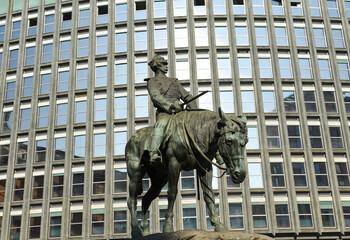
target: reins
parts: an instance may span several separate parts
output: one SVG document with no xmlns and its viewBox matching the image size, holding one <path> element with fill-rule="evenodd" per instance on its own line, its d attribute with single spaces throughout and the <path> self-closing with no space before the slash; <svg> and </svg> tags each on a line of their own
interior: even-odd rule
<svg viewBox="0 0 350 240">
<path fill-rule="evenodd" d="M 187 111 L 185 111 L 184 116 L 183 125 L 183 129 L 185 134 L 185 139 L 189 147 L 189 149 L 191 153 L 194 157 L 197 163 L 203 171 L 204 171 L 208 174 L 209 173 L 198 161 L 193 152 L 189 142 L 188 140 L 188 136 L 190 138 L 197 151 L 198 151 L 203 158 L 211 164 L 215 166 L 219 169 L 225 171 L 220 175 L 222 176 L 217 177 L 213 175 L 213 177 L 218 178 L 218 179 L 223 177 L 226 174 L 227 170 L 227 169 L 222 167 L 216 163 L 215 163 L 206 156 L 195 141 L 188 130 L 187 126 L 185 124 L 186 119 L 187 115 Z"/>
</svg>

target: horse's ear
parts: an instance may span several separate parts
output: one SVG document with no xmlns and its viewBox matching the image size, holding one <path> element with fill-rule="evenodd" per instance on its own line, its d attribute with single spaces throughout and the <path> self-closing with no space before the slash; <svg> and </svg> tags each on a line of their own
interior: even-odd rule
<svg viewBox="0 0 350 240">
<path fill-rule="evenodd" d="M 221 122 L 225 124 L 228 119 L 225 114 L 222 110 L 220 106 L 218 109 L 220 120 L 221 118 Z"/>
<path fill-rule="evenodd" d="M 247 119 L 246 115 L 241 115 L 243 116 L 240 116 L 242 123 L 246 124 L 247 123 Z"/>
</svg>

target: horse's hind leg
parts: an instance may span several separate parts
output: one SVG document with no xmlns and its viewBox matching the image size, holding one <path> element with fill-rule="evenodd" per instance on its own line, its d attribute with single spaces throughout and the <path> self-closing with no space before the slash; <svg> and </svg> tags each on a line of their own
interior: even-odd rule
<svg viewBox="0 0 350 240">
<path fill-rule="evenodd" d="M 148 210 L 150 205 L 155 198 L 158 197 L 162 189 L 165 185 L 167 183 L 168 179 L 167 175 L 160 175 L 155 172 L 151 170 L 148 174 L 151 179 L 151 185 L 149 189 L 142 199 L 142 218 L 141 222 L 142 234 L 144 236 L 149 234 L 148 225 Z"/>
<path fill-rule="evenodd" d="M 129 197 L 127 202 L 131 217 L 131 226 L 132 230 L 131 234 L 133 238 L 142 236 L 141 230 L 138 226 L 137 211 L 137 196 L 139 193 L 141 187 L 140 185 L 142 181 L 142 174 L 140 160 L 138 159 L 129 159 L 127 162 L 127 170 L 130 181 L 129 182 Z"/>
<path fill-rule="evenodd" d="M 218 232 L 228 231 L 224 224 L 221 223 L 215 207 L 215 196 L 212 189 L 212 169 L 207 173 L 203 173 L 200 177 L 204 200 L 206 203 L 208 210 L 209 215 L 209 219 L 213 227 L 214 226 L 215 227 L 215 231 Z"/>
</svg>

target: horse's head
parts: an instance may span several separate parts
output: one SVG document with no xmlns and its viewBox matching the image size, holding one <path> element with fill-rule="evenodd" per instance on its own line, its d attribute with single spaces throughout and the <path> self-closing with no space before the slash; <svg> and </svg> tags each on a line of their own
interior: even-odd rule
<svg viewBox="0 0 350 240">
<path fill-rule="evenodd" d="M 246 171 L 244 157 L 244 148 L 248 141 L 247 134 L 247 129 L 246 124 L 247 120 L 246 117 L 235 117 L 229 118 L 219 107 L 219 114 L 220 120 L 217 125 L 218 129 L 219 136 L 218 145 L 219 153 L 223 158 L 232 180 L 235 183 L 242 183 L 246 176 Z"/>
</svg>

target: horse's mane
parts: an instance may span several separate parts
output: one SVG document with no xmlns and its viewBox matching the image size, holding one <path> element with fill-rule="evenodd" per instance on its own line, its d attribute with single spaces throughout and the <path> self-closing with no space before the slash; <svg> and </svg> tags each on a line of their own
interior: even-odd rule
<svg viewBox="0 0 350 240">
<path fill-rule="evenodd" d="M 206 110 L 201 111 L 188 111 L 186 114 L 185 124 L 188 130 L 194 139 L 201 149 L 202 151 L 206 152 L 209 146 L 208 144 L 212 141 L 215 136 L 216 127 L 219 120 L 218 113 L 212 111 Z"/>
</svg>

